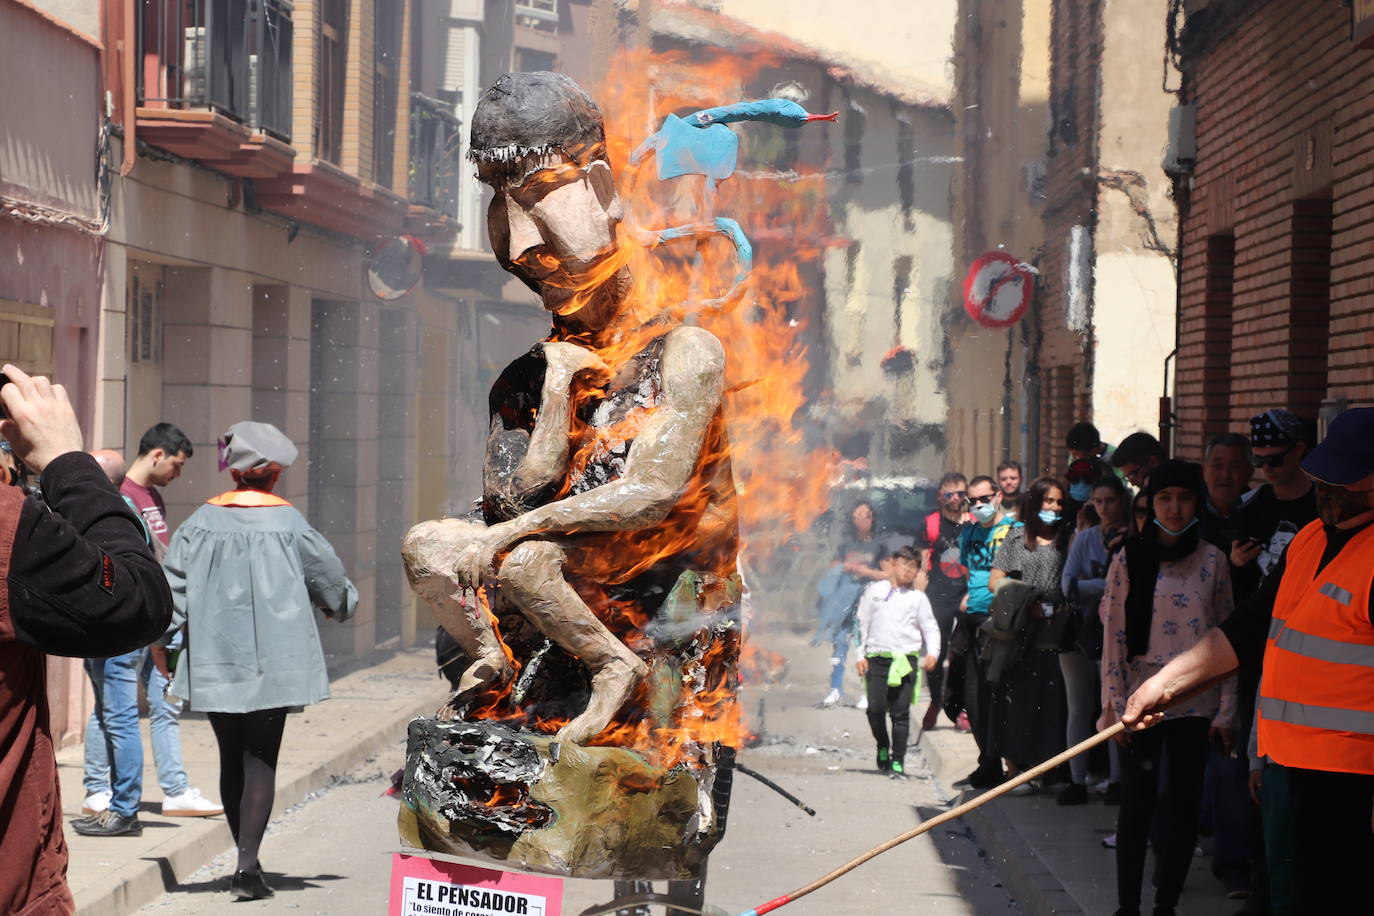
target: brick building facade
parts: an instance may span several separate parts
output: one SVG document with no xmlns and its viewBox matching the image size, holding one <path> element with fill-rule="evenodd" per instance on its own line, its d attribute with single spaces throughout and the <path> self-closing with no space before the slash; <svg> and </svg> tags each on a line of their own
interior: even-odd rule
<svg viewBox="0 0 1374 916">
<path fill-rule="evenodd" d="M 1196 107 L 1196 161 L 1180 200 L 1183 249 L 1180 343 L 1177 376 L 1178 454 L 1197 458 L 1207 435 L 1230 429 L 1242 430 L 1248 417 L 1267 407 L 1285 406 L 1312 420 L 1341 407 L 1374 404 L 1374 258 L 1369 257 L 1374 231 L 1374 53 L 1354 45 L 1351 32 L 1363 5 L 1330 0 L 1213 1 L 1187 4 L 1188 17 L 1182 33 L 1183 102 Z"/>
</svg>

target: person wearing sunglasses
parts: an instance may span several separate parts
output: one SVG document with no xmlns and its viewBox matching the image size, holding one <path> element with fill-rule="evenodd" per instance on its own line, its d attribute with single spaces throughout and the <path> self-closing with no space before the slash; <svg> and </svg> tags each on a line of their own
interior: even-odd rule
<svg viewBox="0 0 1374 916">
<path fill-rule="evenodd" d="M 1284 837 L 1292 842 L 1294 893 L 1301 914 L 1356 913 L 1369 911 L 1368 863 L 1374 858 L 1374 620 L 1374 408 L 1356 408 L 1337 416 L 1321 444 L 1302 459 L 1301 468 L 1314 484 L 1319 517 L 1302 528 L 1255 593 L 1232 616 L 1142 684 L 1128 699 L 1122 721 L 1135 732 L 1158 724 L 1175 700 L 1242 667 L 1259 662 L 1262 670 L 1256 719 L 1257 753 L 1282 767 L 1293 815 Z M 1268 844 L 1270 824 L 1267 799 L 1262 810 Z M 1259 791 L 1266 792 L 1272 772 L 1266 768 Z"/>
<path fill-rule="evenodd" d="M 961 558 L 969 573 L 968 588 L 952 639 L 950 681 L 962 684 L 961 696 L 946 703 L 947 713 L 956 705 L 963 705 L 979 750 L 978 767 L 960 782 L 975 788 L 990 788 L 1004 780 L 1003 767 L 993 739 L 992 691 L 983 669 L 981 650 L 987 639 L 980 626 L 987 620 L 993 596 L 989 581 L 997 552 L 1018 523 L 1004 515 L 1001 509 L 1001 493 L 992 477 L 981 475 L 969 481 L 968 496 L 973 523 L 966 525 L 961 533 L 960 546 Z M 955 678 L 955 670 L 963 672 L 961 677 Z"/>
<path fill-rule="evenodd" d="M 923 535 L 917 542 L 923 553 L 928 580 L 925 590 L 940 630 L 941 641 L 937 666 L 931 671 L 928 683 L 931 698 L 922 720 L 922 730 L 931 730 L 936 726 L 943 696 L 945 659 L 954 624 L 967 588 L 968 572 L 961 559 L 960 547 L 962 530 L 970 521 L 967 478 L 958 471 L 946 472 L 939 482 L 937 494 L 938 508 L 925 517 Z"/>
<path fill-rule="evenodd" d="M 1229 552 L 1239 598 L 1255 593 L 1262 577 L 1272 569 L 1288 544 L 1299 530 L 1318 517 L 1317 501 L 1312 482 L 1302 471 L 1301 462 L 1309 451 L 1310 432 L 1306 423 L 1288 410 L 1270 409 L 1251 418 L 1251 462 L 1265 483 L 1236 515 L 1237 540 Z"/>
<path fill-rule="evenodd" d="M 1132 486 L 1139 490 L 1144 488 L 1152 471 L 1165 461 L 1168 457 L 1161 443 L 1153 436 L 1146 432 L 1140 431 L 1129 435 L 1121 441 L 1111 456 L 1110 462 L 1116 473 Z"/>
</svg>

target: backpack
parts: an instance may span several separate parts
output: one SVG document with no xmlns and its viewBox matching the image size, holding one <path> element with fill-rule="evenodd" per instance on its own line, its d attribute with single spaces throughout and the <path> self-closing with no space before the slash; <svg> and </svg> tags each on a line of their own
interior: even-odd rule
<svg viewBox="0 0 1374 916">
<path fill-rule="evenodd" d="M 980 652 L 987 680 L 994 686 L 999 686 L 1021 657 L 1027 645 L 1027 636 L 1031 621 L 1031 607 L 1037 599 L 1038 589 L 1028 584 L 1013 580 L 1000 588 L 994 596 L 987 620 L 982 623 L 980 629 L 986 640 Z"/>
</svg>

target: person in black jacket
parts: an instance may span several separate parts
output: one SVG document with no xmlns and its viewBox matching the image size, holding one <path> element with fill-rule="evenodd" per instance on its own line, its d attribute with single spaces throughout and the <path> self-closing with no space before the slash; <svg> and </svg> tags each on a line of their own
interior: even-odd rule
<svg viewBox="0 0 1374 916">
<path fill-rule="evenodd" d="M 42 500 L 12 486 L 0 487 L 0 696 L 0 912 L 73 913 L 74 903 L 66 882 L 67 849 L 62 834 L 56 761 L 49 732 L 45 653 L 75 657 L 102 657 L 132 651 L 159 638 L 172 620 L 171 594 L 138 521 L 93 458 L 86 454 L 76 417 L 64 388 L 7 364 L 0 399 L 7 418 L 0 421 L 0 432 L 18 458 L 39 476 Z"/>
</svg>

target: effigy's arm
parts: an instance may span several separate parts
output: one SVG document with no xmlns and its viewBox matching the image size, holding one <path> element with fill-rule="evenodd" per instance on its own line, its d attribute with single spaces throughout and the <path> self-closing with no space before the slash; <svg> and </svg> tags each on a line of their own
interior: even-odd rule
<svg viewBox="0 0 1374 916">
<path fill-rule="evenodd" d="M 526 536 L 548 532 L 636 530 L 656 524 L 668 515 L 690 481 L 711 422 L 721 404 L 724 370 L 724 351 L 718 339 L 707 330 L 685 326 L 669 333 L 661 359 L 662 400 L 639 432 L 629 452 L 624 475 L 615 481 L 534 509 L 491 527 L 481 550 L 472 550 L 458 572 L 468 585 L 477 586 L 489 574 L 494 556 Z"/>
<path fill-rule="evenodd" d="M 502 519 L 513 517 L 527 510 L 545 489 L 562 481 L 568 467 L 573 380 L 579 372 L 588 371 L 608 376 L 609 370 L 599 356 L 587 349 L 567 342 L 547 342 L 541 345 L 546 366 L 532 432 L 505 429 L 500 419 L 494 416 L 488 438 L 484 474 L 484 497 Z"/>
</svg>

